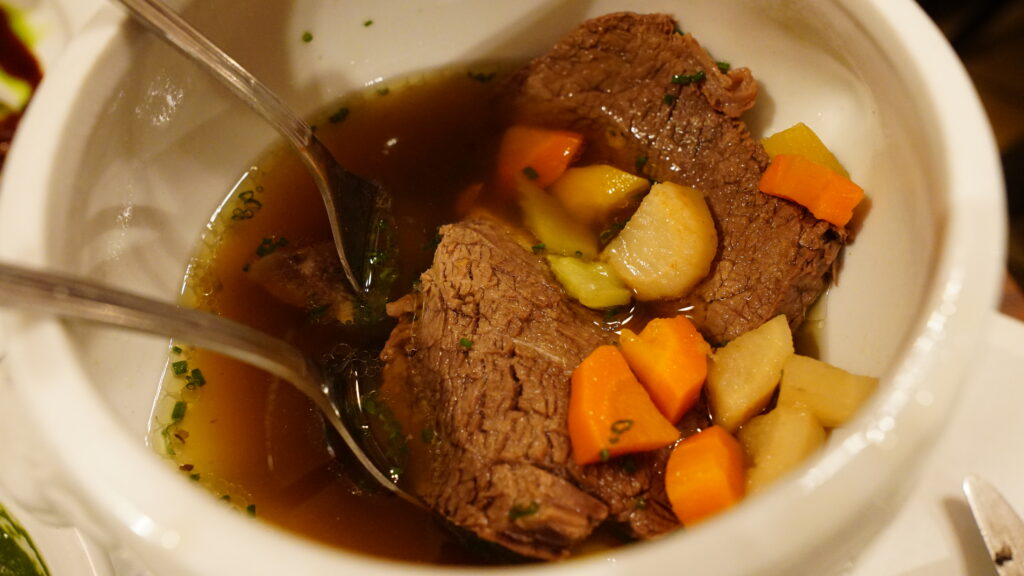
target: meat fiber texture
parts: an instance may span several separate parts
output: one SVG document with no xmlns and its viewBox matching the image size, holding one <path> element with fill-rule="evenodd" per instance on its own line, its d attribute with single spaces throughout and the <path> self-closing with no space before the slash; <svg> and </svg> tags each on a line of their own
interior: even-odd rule
<svg viewBox="0 0 1024 576">
<path fill-rule="evenodd" d="M 542 259 L 516 242 L 514 232 L 494 220 L 477 219 L 443 227 L 433 266 L 421 276 L 420 289 L 391 305 L 390 312 L 401 319 L 381 356 L 388 367 L 402 367 L 398 372 L 386 368 L 386 378 L 401 378 L 423 425 L 431 430 L 429 477 L 416 482 L 425 501 L 452 523 L 525 556 L 546 559 L 564 557 L 608 518 L 639 537 L 654 536 L 678 526 L 668 506 L 661 477 L 664 455 L 655 453 L 583 467 L 574 464 L 566 426 L 571 372 L 594 347 L 611 342 L 615 335 L 602 329 L 600 315 L 566 298 Z"/>
<path fill-rule="evenodd" d="M 523 122 L 583 132 L 589 155 L 631 172 L 639 172 L 654 180 L 667 180 L 694 187 L 704 193 L 718 230 L 719 248 L 708 277 L 684 298 L 661 305 L 667 316 L 684 309 L 713 345 L 726 342 L 780 314 L 785 314 L 794 329 L 802 323 L 807 309 L 830 283 L 832 269 L 847 232 L 819 219 L 797 204 L 761 193 L 757 183 L 769 160 L 760 143 L 752 138 L 740 115 L 754 105 L 758 86 L 747 68 L 732 68 L 725 72 L 691 34 L 682 34 L 671 16 L 618 13 L 589 20 L 568 35 L 547 54 L 530 62 L 515 78 L 514 115 Z"/>
</svg>

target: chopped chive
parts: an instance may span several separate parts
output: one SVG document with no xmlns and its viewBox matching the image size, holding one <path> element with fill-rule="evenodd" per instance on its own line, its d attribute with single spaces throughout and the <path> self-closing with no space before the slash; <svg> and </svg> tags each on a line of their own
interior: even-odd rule
<svg viewBox="0 0 1024 576">
<path fill-rule="evenodd" d="M 466 349 L 472 348 L 474 344 L 473 341 L 466 338 L 460 338 L 459 343 L 463 348 L 468 348 Z"/>
<path fill-rule="evenodd" d="M 190 479 L 194 481 L 199 481 L 201 477 L 199 473 L 194 473 L 189 475 Z"/>
<path fill-rule="evenodd" d="M 337 111 L 329 117 L 329 123 L 335 124 L 343 122 L 348 116 L 350 112 L 349 108 L 343 107 Z"/>
<path fill-rule="evenodd" d="M 578 250 L 574 252 L 574 256 L 578 258 L 582 258 L 583 256 L 583 255 L 582 251 Z"/>
<path fill-rule="evenodd" d="M 175 346 L 172 347 L 172 352 L 175 354 L 181 354 L 183 350 L 181 347 L 175 345 Z"/>
<path fill-rule="evenodd" d="M 496 77 L 496 73 L 492 72 L 488 73 L 475 72 L 471 71 L 467 73 L 468 77 L 475 81 L 482 83 L 486 83 L 491 81 Z"/>
<path fill-rule="evenodd" d="M 526 506 L 518 505 L 520 504 L 513 505 L 509 512 L 508 516 L 509 520 L 513 521 L 517 519 L 533 515 L 539 511 L 540 505 L 537 501 L 533 501 L 530 505 Z"/>
<path fill-rule="evenodd" d="M 381 87 L 383 88 L 379 88 L 376 90 L 377 94 L 382 96 L 390 93 L 390 88 L 388 87 Z"/>
<path fill-rule="evenodd" d="M 178 376 L 186 374 L 188 371 L 188 361 L 184 360 L 172 362 L 172 371 L 174 375 Z"/>
<path fill-rule="evenodd" d="M 611 428 L 612 433 L 616 435 L 620 435 L 628 431 L 633 427 L 634 421 L 630 419 L 621 419 L 612 423 Z"/>
<path fill-rule="evenodd" d="M 663 98 L 663 102 L 667 105 L 670 105 L 674 104 L 677 99 L 676 95 L 670 94 L 665 94 Z"/>
<path fill-rule="evenodd" d="M 536 180 L 539 176 L 537 170 L 530 166 L 527 166 L 522 169 L 522 173 L 530 180 Z"/>
<path fill-rule="evenodd" d="M 702 81 L 705 77 L 705 71 L 701 70 L 693 74 L 687 75 L 679 74 L 681 75 L 673 75 L 671 81 L 673 84 L 682 85 L 687 85 Z"/>
<path fill-rule="evenodd" d="M 731 68 L 731 63 L 724 61 L 716 61 L 716 65 L 720 71 L 724 73 L 729 71 Z"/>
<path fill-rule="evenodd" d="M 646 165 L 648 161 L 648 157 L 645 155 L 639 155 L 635 160 L 635 168 L 637 173 L 640 173 Z"/>
<path fill-rule="evenodd" d="M 368 19 L 363 22 L 363 26 L 365 27 L 369 27 L 373 25 L 374 23 L 375 22 L 371 19 Z"/>
<path fill-rule="evenodd" d="M 309 31 L 304 31 L 301 38 L 303 43 L 310 43 L 313 39 L 313 34 Z"/>
<path fill-rule="evenodd" d="M 266 256 L 274 252 L 279 248 L 287 246 L 289 242 L 287 238 L 283 237 L 264 237 L 260 242 L 256 250 L 256 255 L 261 258 Z"/>
<path fill-rule="evenodd" d="M 608 461 L 610 457 L 610 453 L 608 449 L 602 449 L 599 453 L 599 459 L 602 461 Z"/>
<path fill-rule="evenodd" d="M 194 388 L 203 386 L 207 383 L 205 377 L 199 368 L 195 368 L 197 369 L 192 369 L 186 379 L 187 386 Z"/>
<path fill-rule="evenodd" d="M 256 505 L 254 504 L 250 504 L 246 507 L 246 511 L 249 516 L 255 516 L 256 514 Z"/>
<path fill-rule="evenodd" d="M 177 401 L 174 406 L 172 410 L 171 417 L 172 421 L 176 422 L 182 420 L 186 412 L 187 406 L 186 402 L 182 401 Z"/>
<path fill-rule="evenodd" d="M 538 254 L 544 251 L 546 247 L 547 246 L 543 243 L 539 243 L 532 246 L 531 249 L 532 250 L 534 254 Z"/>
</svg>

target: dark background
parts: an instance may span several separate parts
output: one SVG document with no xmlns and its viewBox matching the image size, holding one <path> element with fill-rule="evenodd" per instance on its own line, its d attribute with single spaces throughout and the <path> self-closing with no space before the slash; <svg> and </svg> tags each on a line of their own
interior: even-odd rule
<svg viewBox="0 0 1024 576">
<path fill-rule="evenodd" d="M 974 82 L 991 121 L 1002 156 L 1006 183 L 1010 230 L 1009 239 L 1009 271 L 1004 292 L 1002 311 L 1024 320 L 1024 294 L 1019 287 L 1024 281 L 1024 0 L 917 0 L 947 36 L 966 66 Z"/>
</svg>

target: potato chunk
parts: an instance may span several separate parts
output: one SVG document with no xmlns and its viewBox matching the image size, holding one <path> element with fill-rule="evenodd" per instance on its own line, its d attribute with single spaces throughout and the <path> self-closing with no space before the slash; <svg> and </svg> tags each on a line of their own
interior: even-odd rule
<svg viewBox="0 0 1024 576">
<path fill-rule="evenodd" d="M 708 274 L 717 249 L 717 234 L 713 220 L 702 194 L 697 190 L 672 183 L 664 182 L 653 186 L 623 230 L 606 247 L 604 257 L 627 285 L 633 289 L 638 300 L 655 300 L 676 298 L 685 295 Z"/>
<path fill-rule="evenodd" d="M 573 218 L 557 200 L 538 186 L 521 179 L 518 187 L 519 201 L 526 227 L 539 239 L 548 253 L 566 256 L 575 256 L 591 259 L 597 256 L 597 237 L 591 230 Z"/>
<path fill-rule="evenodd" d="M 593 261 L 584 261 L 578 258 L 553 255 L 548 255 L 546 258 L 556 278 L 569 296 L 575 299 L 588 308 L 601 309 L 629 304 L 632 298 L 632 293 L 613 272 L 604 263 Z"/>
<path fill-rule="evenodd" d="M 832 428 L 843 425 L 876 389 L 878 382 L 877 378 L 853 374 L 824 362 L 808 357 L 794 354 L 785 362 L 780 386 L 779 405 L 803 405 L 826 427 Z"/>
<path fill-rule="evenodd" d="M 778 406 L 770 412 L 753 418 L 739 431 L 737 436 L 744 449 L 750 463 L 747 476 L 747 492 L 754 492 L 766 486 L 793 469 L 825 442 L 825 430 L 819 421 L 805 408 L 793 406 Z"/>
<path fill-rule="evenodd" d="M 617 212 L 627 207 L 633 197 L 648 190 L 650 184 L 648 180 L 607 165 L 591 165 L 568 169 L 549 189 L 550 193 L 557 198 L 573 217 L 589 225 L 594 225 L 604 222 Z"/>
<path fill-rule="evenodd" d="M 733 340 L 713 353 L 706 384 L 712 419 L 731 433 L 752 417 L 763 410 L 770 400 L 780 379 L 783 365 L 794 352 L 791 332 L 785 316 L 780 315 Z"/>
</svg>

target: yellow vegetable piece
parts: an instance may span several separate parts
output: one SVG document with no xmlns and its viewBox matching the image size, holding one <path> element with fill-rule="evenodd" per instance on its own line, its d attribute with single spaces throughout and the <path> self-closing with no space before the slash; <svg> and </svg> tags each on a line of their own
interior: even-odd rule
<svg viewBox="0 0 1024 576">
<path fill-rule="evenodd" d="M 554 255 L 548 255 L 546 258 L 556 278 L 569 296 L 577 300 L 586 307 L 594 309 L 602 309 L 629 304 L 632 298 L 632 292 L 610 268 L 601 262 L 593 261 L 584 261 L 578 258 Z"/>
<path fill-rule="evenodd" d="M 716 253 L 718 238 L 713 219 L 702 194 L 695 189 L 668 182 L 655 184 L 620 233 L 607 244 L 603 257 L 635 293 L 638 300 L 648 301 L 681 297 L 707 276 Z"/>
<path fill-rule="evenodd" d="M 534 184 L 521 178 L 518 183 L 519 202 L 526 227 L 539 239 L 547 253 L 591 259 L 596 258 L 598 244 L 596 234 L 584 225 L 572 218 L 558 200 Z"/>
<path fill-rule="evenodd" d="M 878 378 L 852 374 L 822 361 L 808 357 L 794 354 L 784 363 L 778 405 L 797 406 L 805 406 L 826 427 L 832 428 L 843 425 L 859 408 L 877 387 Z"/>
<path fill-rule="evenodd" d="M 763 488 L 795 468 L 824 443 L 826 430 L 806 408 L 791 406 L 778 406 L 772 411 L 754 418 L 741 428 L 737 435 L 751 464 L 747 474 L 747 490 L 752 493 Z"/>
<path fill-rule="evenodd" d="M 592 165 L 590 166 L 570 168 L 556 181 L 549 187 L 549 192 L 556 197 L 574 218 L 589 225 L 595 225 L 609 219 L 614 213 L 627 207 L 635 196 L 648 190 L 650 184 L 648 180 L 607 165 Z"/>
<path fill-rule="evenodd" d="M 762 144 L 769 156 L 773 157 L 780 154 L 792 154 L 802 156 L 818 164 L 826 166 L 849 180 L 849 175 L 847 171 L 820 139 L 809 127 L 802 123 L 798 123 L 793 126 L 762 139 Z"/>
<path fill-rule="evenodd" d="M 779 383 L 785 362 L 794 352 L 791 332 L 785 316 L 781 314 L 757 328 L 741 335 L 713 353 L 705 386 L 714 423 L 732 432 L 766 407 Z"/>
</svg>

